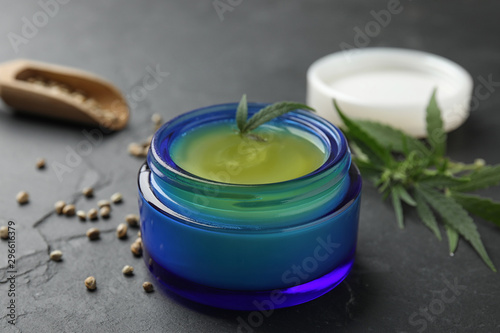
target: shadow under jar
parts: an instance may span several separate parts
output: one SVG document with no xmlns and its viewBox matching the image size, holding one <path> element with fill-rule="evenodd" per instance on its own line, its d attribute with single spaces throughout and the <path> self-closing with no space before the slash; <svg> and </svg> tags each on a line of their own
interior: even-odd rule
<svg viewBox="0 0 500 333">
<path fill-rule="evenodd" d="M 257 184 L 232 184 L 201 178 L 182 169 L 171 159 L 172 144 L 179 138 L 191 131 L 220 122 L 233 122 L 237 104 L 223 104 L 198 109 L 182 115 L 165 124 L 154 135 L 146 163 L 141 167 L 138 178 L 141 227 L 145 261 L 153 275 L 169 290 L 193 301 L 221 308 L 244 310 L 258 309 L 264 303 L 275 308 L 287 307 L 309 301 L 331 290 L 346 277 L 352 266 L 355 253 L 359 214 L 361 179 L 358 169 L 351 162 L 350 152 L 343 134 L 329 122 L 307 111 L 293 111 L 271 121 L 270 125 L 289 129 L 295 134 L 313 138 L 324 149 L 324 161 L 319 168 L 301 177 L 275 183 Z M 267 105 L 249 102 L 249 117 Z"/>
</svg>

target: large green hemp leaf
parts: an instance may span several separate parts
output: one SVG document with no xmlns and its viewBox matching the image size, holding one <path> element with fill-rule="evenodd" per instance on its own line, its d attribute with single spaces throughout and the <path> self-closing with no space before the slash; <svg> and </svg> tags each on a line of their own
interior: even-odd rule
<svg viewBox="0 0 500 333">
<path fill-rule="evenodd" d="M 426 109 L 427 140 L 418 140 L 390 126 L 367 120 L 350 119 L 333 100 L 333 104 L 344 124 L 343 128 L 353 153 L 353 159 L 365 178 L 372 180 L 384 198 L 391 197 L 398 227 L 404 228 L 404 210 L 410 206 L 415 207 L 419 218 L 434 234 L 438 239 L 442 239 L 439 223 L 444 226 L 449 244 L 450 255 L 455 253 L 460 237 L 468 241 L 491 271 L 497 271 L 488 255 L 471 214 L 500 226 L 500 202 L 496 202 L 491 199 L 465 193 L 500 184 L 500 165 L 488 166 L 481 158 L 470 164 L 455 162 L 445 156 L 447 136 L 444 128 L 440 109 L 436 99 L 435 90 Z"/>
</svg>

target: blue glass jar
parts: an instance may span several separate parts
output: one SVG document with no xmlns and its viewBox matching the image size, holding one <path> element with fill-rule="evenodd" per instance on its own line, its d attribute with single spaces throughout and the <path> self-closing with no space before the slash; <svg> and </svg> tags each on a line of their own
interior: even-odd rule
<svg viewBox="0 0 500 333">
<path fill-rule="evenodd" d="M 351 162 L 350 152 L 343 134 L 329 122 L 309 112 L 297 110 L 275 119 L 282 125 L 313 134 L 324 146 L 327 155 L 322 167 L 302 177 L 277 183 L 249 185 L 223 183 L 200 178 L 178 167 L 171 158 L 169 149 L 175 139 L 188 131 L 214 122 L 233 121 L 237 104 L 223 104 L 191 111 L 168 122 L 154 135 L 146 164 L 139 171 L 139 200 L 144 257 L 152 273 L 170 290 L 191 300 L 218 307 L 243 310 L 255 309 L 263 302 L 272 302 L 274 308 L 289 306 L 309 301 L 329 291 L 345 278 L 353 263 L 356 244 L 361 186 L 359 171 Z M 249 116 L 263 108 L 266 104 L 249 104 Z"/>
</svg>

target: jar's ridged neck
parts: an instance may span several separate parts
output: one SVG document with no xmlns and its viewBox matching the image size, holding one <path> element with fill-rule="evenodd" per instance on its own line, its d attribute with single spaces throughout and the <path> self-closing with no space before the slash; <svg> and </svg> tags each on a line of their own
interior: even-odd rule
<svg viewBox="0 0 500 333">
<path fill-rule="evenodd" d="M 318 169 L 302 177 L 278 183 L 247 185 L 221 183 L 197 177 L 179 168 L 171 159 L 168 152 L 169 145 L 176 136 L 198 126 L 223 119 L 234 119 L 235 104 L 225 104 L 193 111 L 177 118 L 164 125 L 154 136 L 148 156 L 147 162 L 151 170 L 150 182 L 152 191 L 161 202 L 175 211 L 181 211 L 187 218 L 210 224 L 217 223 L 236 226 L 259 225 L 265 226 L 271 224 L 277 226 L 310 221 L 330 212 L 342 202 L 349 186 L 348 170 L 351 164 L 351 157 L 344 137 L 338 129 L 323 119 L 304 111 L 292 112 L 281 117 L 278 121 L 311 132 L 322 140 L 330 153 L 325 163 Z M 253 104 L 249 103 L 249 115 L 261 109 L 266 104 Z"/>
<path fill-rule="evenodd" d="M 349 185 L 349 180 L 346 175 L 350 165 L 350 160 L 347 155 L 335 168 L 330 169 L 311 178 L 297 180 L 296 182 L 287 182 L 254 186 L 237 187 L 226 184 L 214 184 L 208 188 L 201 183 L 188 178 L 178 179 L 157 176 L 157 170 L 153 170 L 151 177 L 152 189 L 156 196 L 163 202 L 169 204 L 175 211 L 183 211 L 184 216 L 210 223 L 217 222 L 226 224 L 243 225 L 249 224 L 258 225 L 289 223 L 295 223 L 308 220 L 312 217 L 317 217 L 330 211 L 340 204 Z"/>
<path fill-rule="evenodd" d="M 334 217 L 345 213 L 360 197 L 362 185 L 362 180 L 359 170 L 355 164 L 351 164 L 349 171 L 349 178 L 350 186 L 344 200 L 338 208 L 322 217 L 316 220 L 311 221 L 294 225 L 288 225 L 284 227 L 269 225 L 265 226 L 255 225 L 237 225 L 217 223 L 208 223 L 195 220 L 184 215 L 184 211 L 175 211 L 160 201 L 157 196 L 153 193 L 151 181 L 151 171 L 146 162 L 140 169 L 138 179 L 139 194 L 143 200 L 156 209 L 157 212 L 166 216 L 176 222 L 197 228 L 220 233 L 225 233 L 252 234 L 292 232 L 308 228 L 312 228 L 325 222 Z"/>
</svg>

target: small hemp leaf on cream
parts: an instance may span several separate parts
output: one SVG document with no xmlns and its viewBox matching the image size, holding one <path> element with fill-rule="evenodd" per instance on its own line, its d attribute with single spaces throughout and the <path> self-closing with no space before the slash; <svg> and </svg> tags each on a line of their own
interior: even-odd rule
<svg viewBox="0 0 500 333">
<path fill-rule="evenodd" d="M 270 121 L 271 120 L 294 110 L 302 110 L 315 111 L 314 109 L 306 105 L 294 102 L 278 102 L 263 108 L 254 114 L 248 120 L 248 107 L 246 95 L 244 93 L 237 107 L 236 116 L 236 124 L 241 135 L 245 135 L 251 139 L 258 141 L 266 141 L 266 140 L 255 134 L 248 133 L 259 126 Z"/>
</svg>

